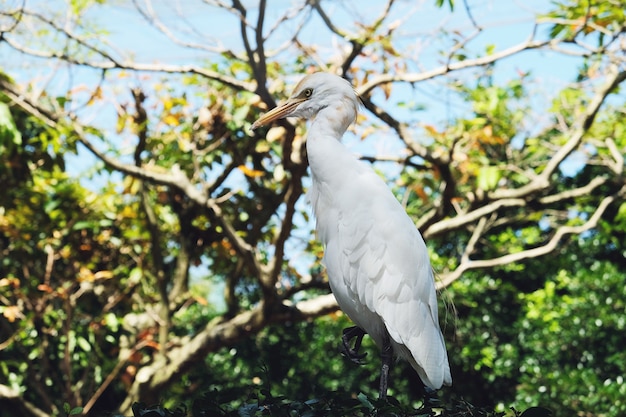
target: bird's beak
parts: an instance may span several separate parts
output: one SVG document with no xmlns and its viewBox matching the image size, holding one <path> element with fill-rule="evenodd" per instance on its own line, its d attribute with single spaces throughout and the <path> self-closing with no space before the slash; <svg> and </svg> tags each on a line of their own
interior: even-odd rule
<svg viewBox="0 0 626 417">
<path fill-rule="evenodd" d="M 290 98 L 285 102 L 261 116 L 258 120 L 253 123 L 250 130 L 254 130 L 260 127 L 266 125 L 276 120 L 287 117 L 292 113 L 299 104 L 307 99 L 301 98 Z"/>
</svg>

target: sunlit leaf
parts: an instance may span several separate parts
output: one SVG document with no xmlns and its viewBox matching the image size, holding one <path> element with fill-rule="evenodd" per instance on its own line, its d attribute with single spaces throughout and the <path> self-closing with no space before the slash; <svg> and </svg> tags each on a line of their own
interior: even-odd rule
<svg viewBox="0 0 626 417">
<path fill-rule="evenodd" d="M 0 102 L 0 146 L 5 145 L 11 142 L 16 145 L 20 145 L 22 142 L 22 137 L 21 132 L 18 131 L 10 111 L 9 107 L 6 103 Z"/>
<path fill-rule="evenodd" d="M 2 313 L 5 318 L 11 323 L 15 322 L 18 318 L 22 317 L 19 306 L 12 305 L 10 306 L 0 306 L 0 309 L 2 309 Z"/>
<path fill-rule="evenodd" d="M 80 336 L 79 336 L 76 341 L 77 341 L 77 345 L 85 352 L 90 352 L 91 350 L 91 345 L 84 337 Z"/>
<path fill-rule="evenodd" d="M 170 126 L 178 126 L 180 123 L 180 119 L 178 115 L 174 114 L 167 114 L 163 119 L 164 123 L 165 123 Z"/>
<path fill-rule="evenodd" d="M 498 167 L 492 166 L 484 166 L 479 169 L 476 181 L 477 181 L 477 187 L 483 190 L 488 191 L 495 189 L 501 177 L 501 171 Z"/>
<path fill-rule="evenodd" d="M 263 171 L 252 169 L 244 165 L 239 165 L 238 168 L 240 170 L 247 176 L 253 178 L 257 178 L 265 175 L 265 172 Z"/>
</svg>

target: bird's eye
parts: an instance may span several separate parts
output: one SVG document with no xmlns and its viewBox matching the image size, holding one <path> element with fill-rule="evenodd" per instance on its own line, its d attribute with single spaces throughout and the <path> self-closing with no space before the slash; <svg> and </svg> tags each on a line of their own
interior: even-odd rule
<svg viewBox="0 0 626 417">
<path fill-rule="evenodd" d="M 302 95 L 307 98 L 311 97 L 312 93 L 313 93 L 313 89 L 312 88 L 308 88 L 303 91 Z"/>
</svg>

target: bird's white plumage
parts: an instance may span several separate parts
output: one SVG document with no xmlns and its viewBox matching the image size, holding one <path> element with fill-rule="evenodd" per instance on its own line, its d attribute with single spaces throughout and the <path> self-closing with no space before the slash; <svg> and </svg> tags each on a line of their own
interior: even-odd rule
<svg viewBox="0 0 626 417">
<path fill-rule="evenodd" d="M 340 141 L 348 126 L 355 121 L 358 104 L 358 97 L 348 82 L 340 77 L 325 73 L 316 73 L 306 77 L 299 83 L 290 99 L 283 107 L 290 110 L 279 115 L 304 117 L 311 120 L 307 136 L 307 152 L 313 181 L 308 196 L 314 210 L 318 235 L 325 246 L 324 262 L 327 269 L 331 288 L 341 309 L 381 347 L 385 329 L 389 334 L 394 353 L 409 362 L 426 385 L 435 389 L 452 382 L 444 340 L 439 325 L 434 280 L 426 246 L 419 232 L 401 205 L 383 181 L 370 166 L 357 159 Z"/>
</svg>

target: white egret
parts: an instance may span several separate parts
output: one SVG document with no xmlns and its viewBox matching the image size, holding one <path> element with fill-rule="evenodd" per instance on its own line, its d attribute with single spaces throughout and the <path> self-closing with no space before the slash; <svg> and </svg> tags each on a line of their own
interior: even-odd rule
<svg viewBox="0 0 626 417">
<path fill-rule="evenodd" d="M 369 165 L 359 160 L 340 141 L 347 128 L 355 121 L 360 100 L 348 81 L 338 76 L 327 73 L 314 73 L 301 80 L 289 100 L 260 117 L 252 126 L 252 130 L 278 119 L 293 116 L 310 120 L 306 145 L 312 181 L 308 196 L 314 210 L 318 236 L 325 246 L 324 261 L 328 274 L 331 289 L 341 309 L 357 326 L 343 330 L 343 352 L 356 363 L 366 355 L 358 353 L 364 333 L 369 334 L 381 350 L 382 363 L 380 385 L 380 398 L 386 398 L 389 368 L 393 354 L 407 360 L 418 374 L 425 385 L 433 390 L 452 383 L 446 349 L 439 323 L 433 272 L 423 238 L 401 205 L 384 182 Z"/>
</svg>

